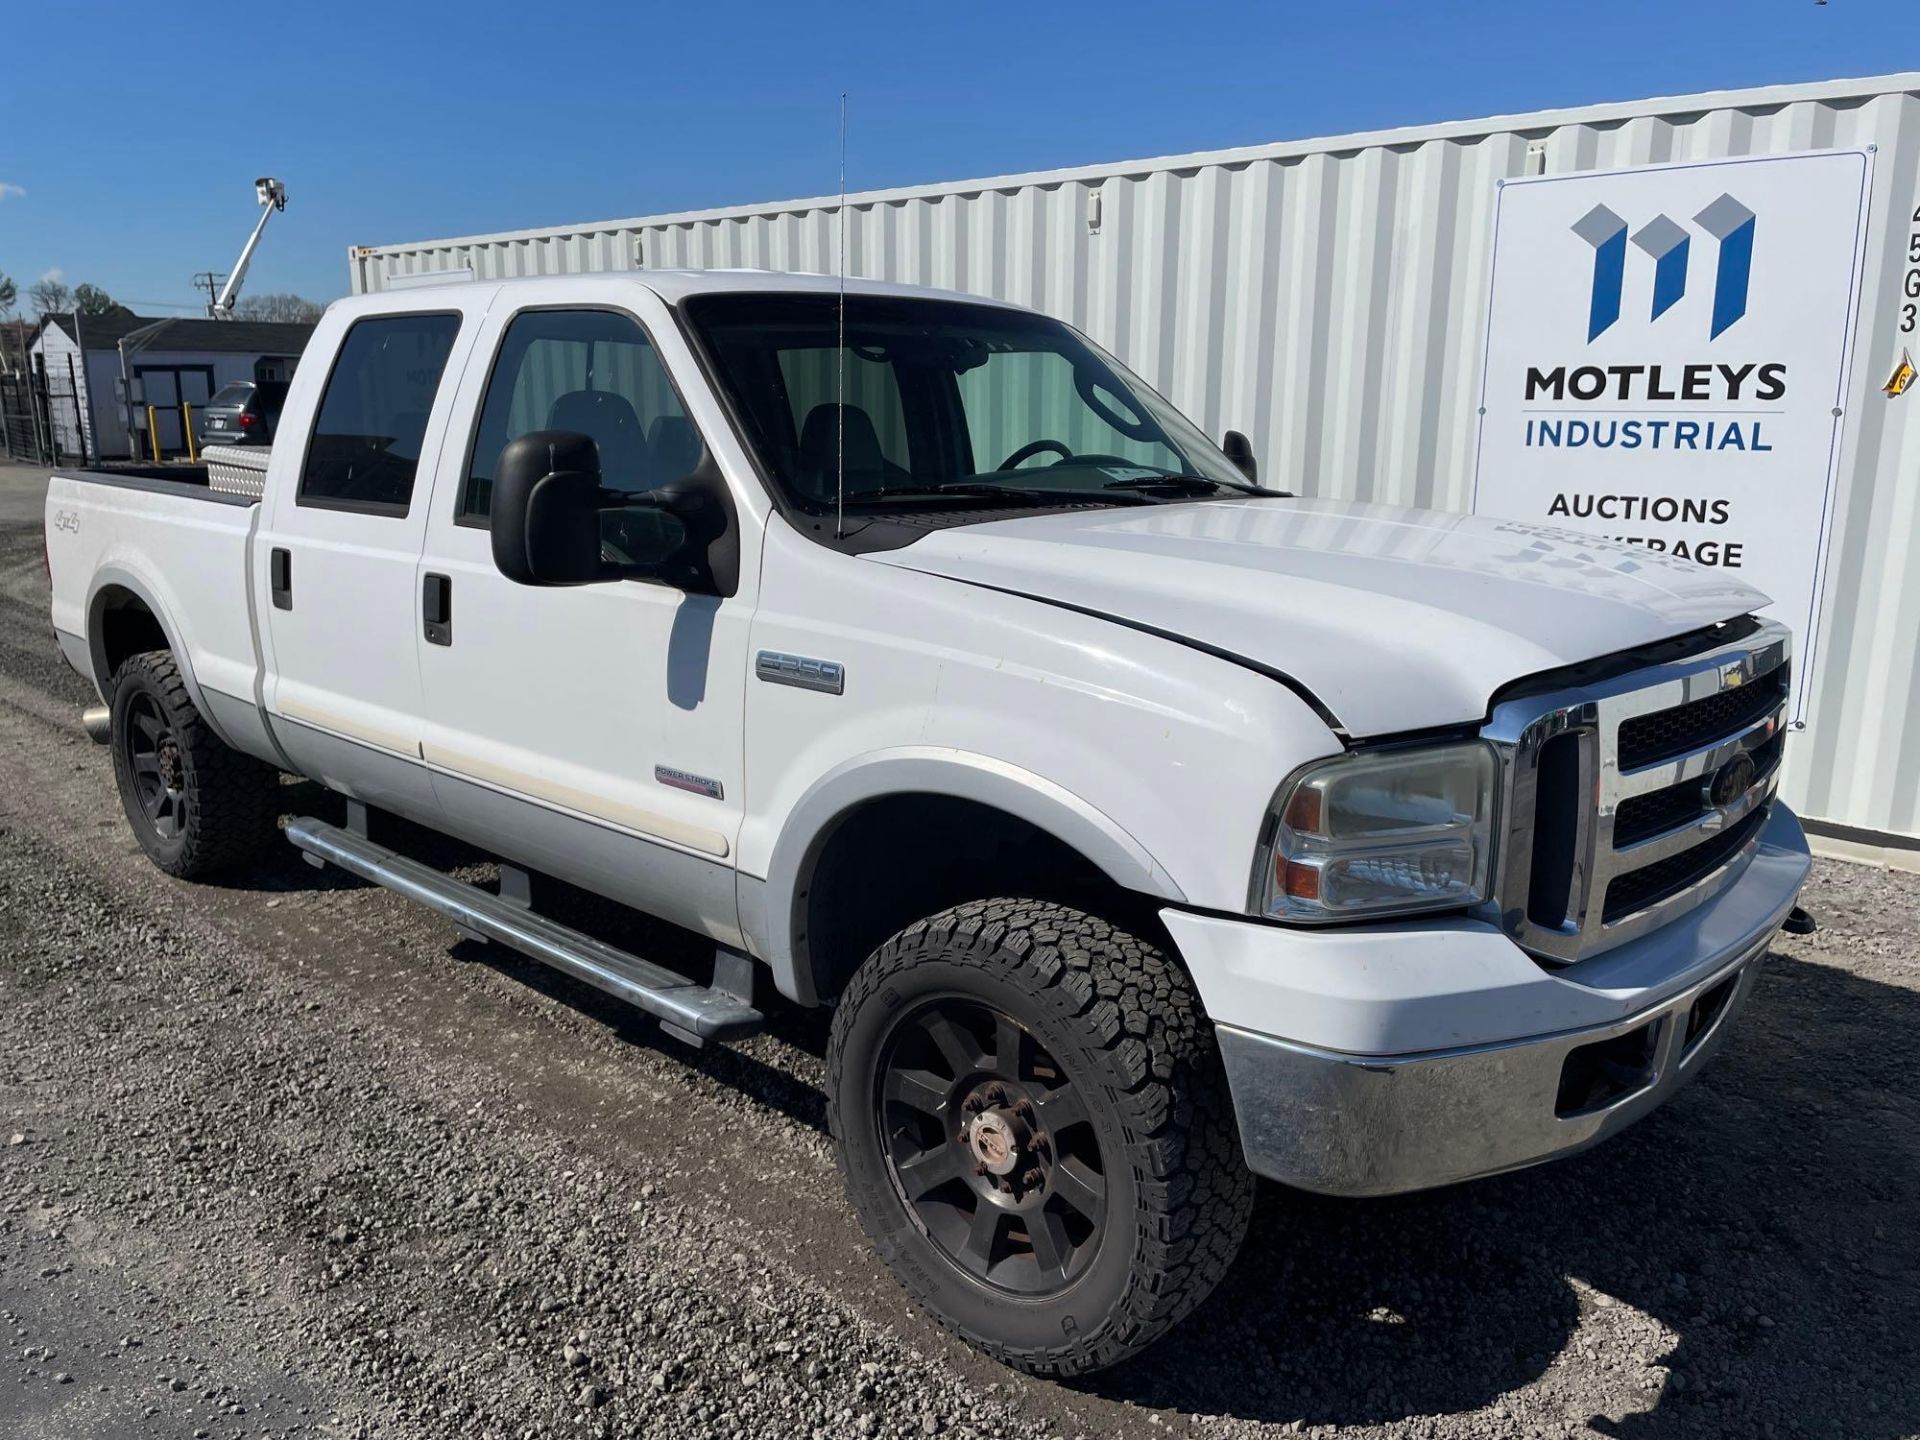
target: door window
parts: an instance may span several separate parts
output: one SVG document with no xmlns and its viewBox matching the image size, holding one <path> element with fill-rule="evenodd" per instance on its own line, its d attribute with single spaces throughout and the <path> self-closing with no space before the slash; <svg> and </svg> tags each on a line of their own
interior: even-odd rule
<svg viewBox="0 0 1920 1440">
<path fill-rule="evenodd" d="M 475 438 L 460 514 L 462 521 L 484 524 L 489 511 L 492 484 L 502 450 L 512 440 L 536 430 L 582 432 L 596 442 L 605 489 L 635 495 L 686 476 L 699 462 L 704 446 L 646 332 L 628 315 L 598 310 L 523 312 L 510 323 L 491 374 Z"/>
<path fill-rule="evenodd" d="M 401 516 L 408 511 L 426 426 L 461 318 L 457 314 L 425 313 L 374 317 L 356 321 L 348 331 L 326 385 L 306 456 L 296 500 L 301 505 Z"/>
</svg>

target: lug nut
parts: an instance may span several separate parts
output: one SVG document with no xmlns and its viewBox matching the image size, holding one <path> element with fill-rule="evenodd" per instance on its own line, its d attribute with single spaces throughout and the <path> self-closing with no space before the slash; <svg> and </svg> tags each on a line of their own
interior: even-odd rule
<svg viewBox="0 0 1920 1440">
<path fill-rule="evenodd" d="M 1022 1185 L 1028 1188 L 1036 1188 L 1042 1183 L 1043 1177 L 1041 1171 L 1037 1168 L 1033 1168 L 1026 1171 L 1021 1178 Z"/>
</svg>

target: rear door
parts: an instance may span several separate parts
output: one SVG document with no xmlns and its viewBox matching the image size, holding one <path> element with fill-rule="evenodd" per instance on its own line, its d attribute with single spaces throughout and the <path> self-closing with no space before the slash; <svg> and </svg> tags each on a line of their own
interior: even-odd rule
<svg viewBox="0 0 1920 1440">
<path fill-rule="evenodd" d="M 356 798 L 433 824 L 438 813 L 420 749 L 421 688 L 416 647 L 416 571 L 425 531 L 431 485 L 463 364 L 495 287 L 453 287 L 427 295 L 395 296 L 390 307 L 329 314 L 308 353 L 332 358 L 323 375 L 314 364 L 295 383 L 319 392 L 294 413 L 314 416 L 311 425 L 280 435 L 256 546 L 253 585 L 272 651 L 265 703 L 287 756 L 300 771 Z"/>
</svg>

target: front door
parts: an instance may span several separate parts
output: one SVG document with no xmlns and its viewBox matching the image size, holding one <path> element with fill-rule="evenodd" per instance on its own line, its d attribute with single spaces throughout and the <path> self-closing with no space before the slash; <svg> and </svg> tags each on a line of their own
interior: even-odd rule
<svg viewBox="0 0 1920 1440">
<path fill-rule="evenodd" d="M 330 313 L 314 335 L 313 354 L 333 356 L 330 372 L 313 366 L 296 377 L 286 413 L 316 416 L 305 433 L 284 432 L 272 449 L 270 479 L 254 550 L 252 585 L 269 646 L 266 703 L 277 736 L 295 768 L 347 794 L 428 823 L 438 820 L 434 794 L 422 761 L 415 577 L 427 522 L 429 494 L 460 371 L 493 290 L 472 288 L 398 297 L 379 312 Z"/>
<path fill-rule="evenodd" d="M 569 588 L 526 587 L 505 579 L 492 560 L 488 505 L 495 464 L 508 440 L 538 429 L 586 433 L 597 443 L 604 488 L 636 494 L 687 475 L 703 455 L 704 435 L 681 398 L 662 347 L 691 365 L 663 303 L 633 283 L 583 277 L 565 287 L 543 289 L 541 307 L 509 308 L 507 290 L 479 339 L 458 412 L 478 417 L 463 456 L 451 445 L 435 499 L 418 586 L 438 624 L 423 624 L 418 652 L 425 699 L 424 752 L 450 829 L 534 869 L 553 872 L 731 944 L 738 941 L 733 864 L 742 804 L 742 712 L 754 575 L 747 562 L 733 597 L 688 593 L 661 582 L 622 580 Z M 660 558 L 673 543 L 675 524 L 654 511 L 615 508 L 604 515 L 602 556 L 638 564 Z"/>
</svg>

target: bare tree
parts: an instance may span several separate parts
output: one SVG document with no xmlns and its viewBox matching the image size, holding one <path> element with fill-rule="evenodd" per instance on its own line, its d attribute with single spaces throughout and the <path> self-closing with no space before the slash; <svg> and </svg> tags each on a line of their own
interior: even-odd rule
<svg viewBox="0 0 1920 1440">
<path fill-rule="evenodd" d="M 37 315 L 45 317 L 51 314 L 71 311 L 73 304 L 73 291 L 62 281 L 52 276 L 45 276 L 29 287 L 29 295 Z"/>
<path fill-rule="evenodd" d="M 0 369 L 16 372 L 24 369 L 25 343 L 21 324 L 14 319 L 18 296 L 17 283 L 9 276 L 0 271 Z M 4 342 L 7 336 L 12 336 L 19 354 L 13 354 Z"/>
<path fill-rule="evenodd" d="M 316 323 L 324 312 L 324 305 L 291 293 L 247 295 L 236 304 L 235 313 L 238 318 L 249 320 L 304 323 Z"/>
</svg>

